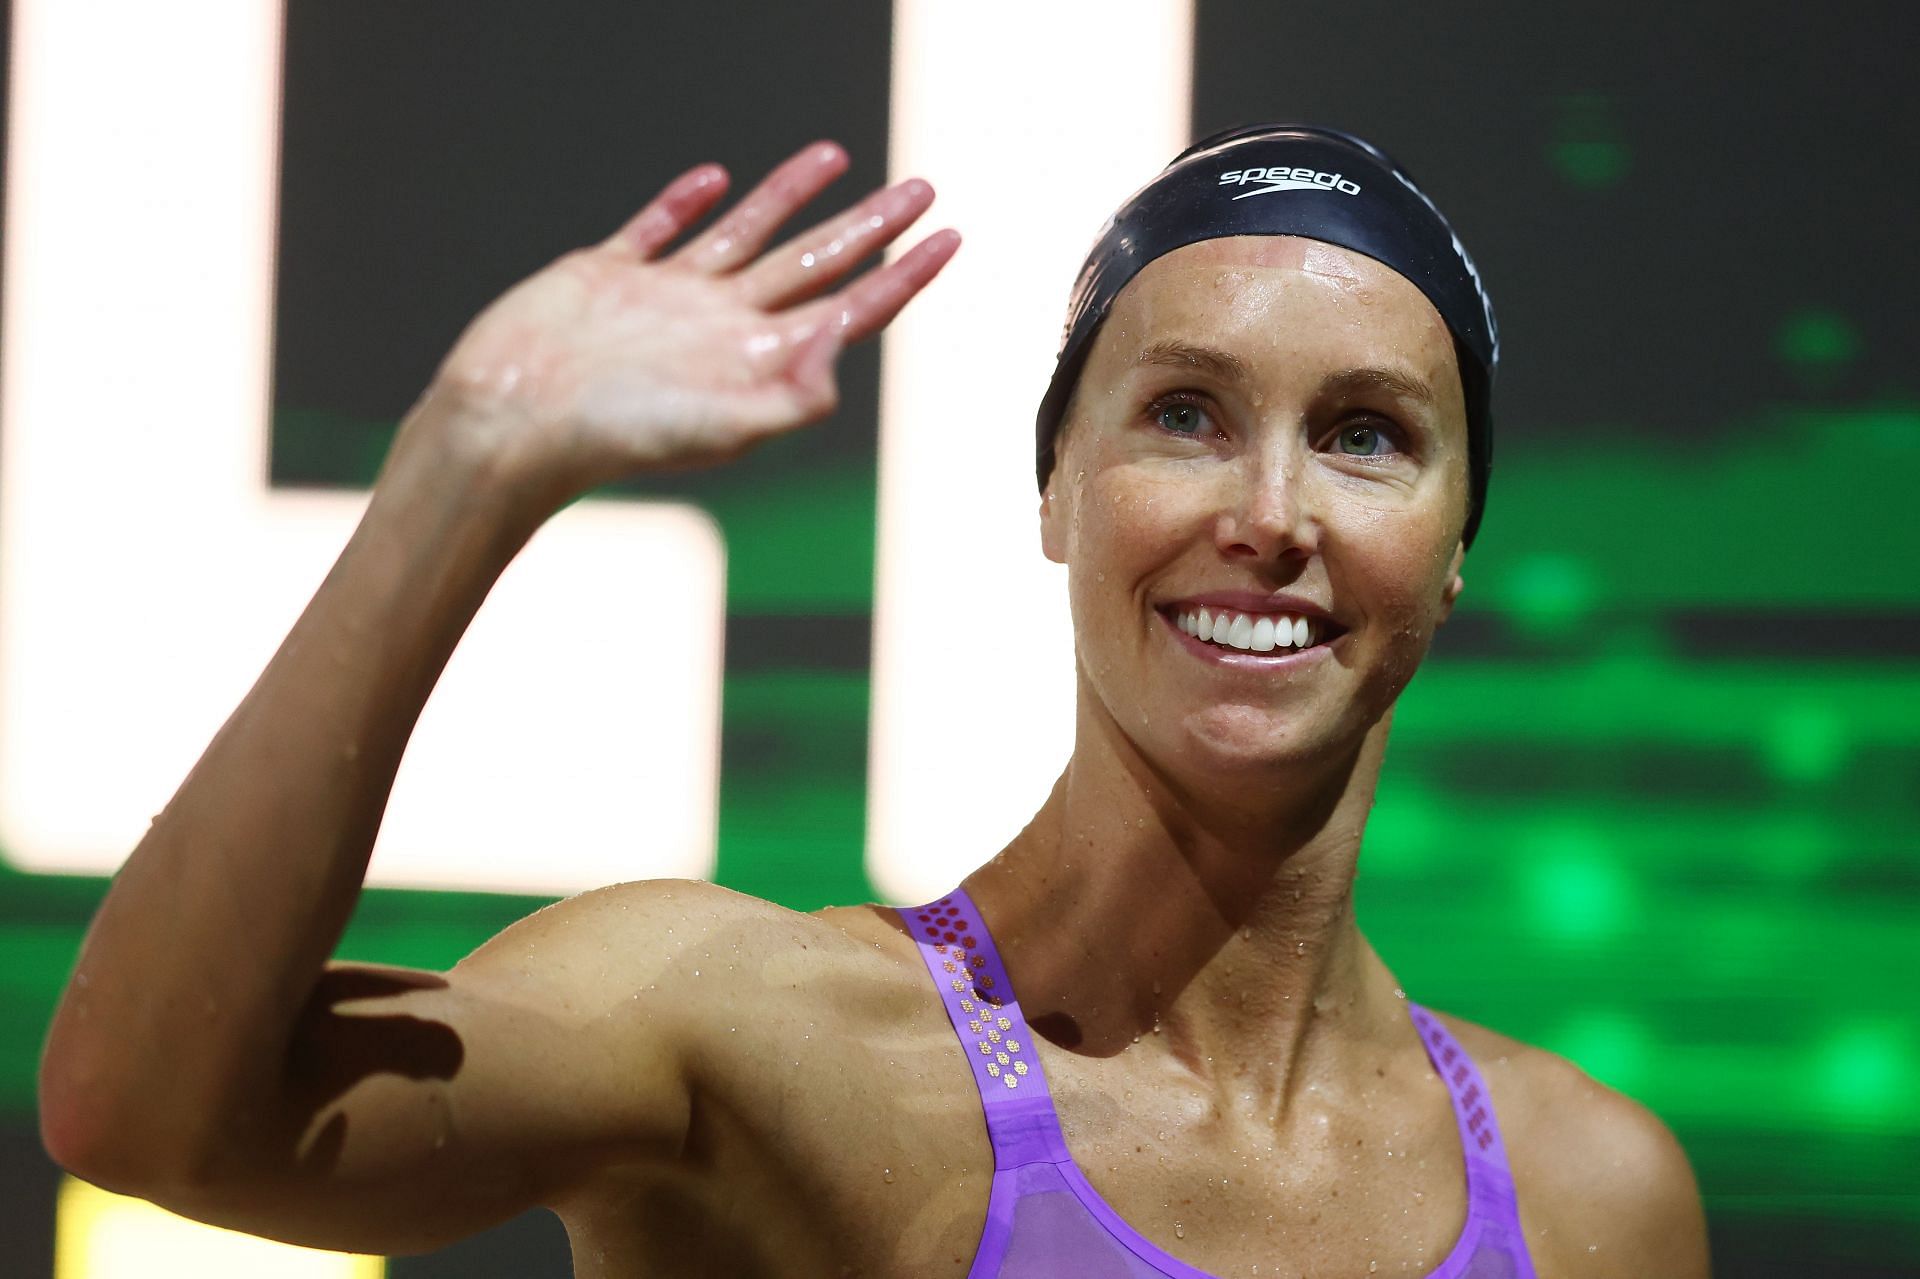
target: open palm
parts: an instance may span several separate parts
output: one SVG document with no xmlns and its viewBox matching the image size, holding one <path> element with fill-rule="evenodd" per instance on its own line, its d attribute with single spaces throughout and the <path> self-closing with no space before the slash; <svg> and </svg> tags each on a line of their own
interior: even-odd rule
<svg viewBox="0 0 1920 1279">
<path fill-rule="evenodd" d="M 791 156 L 706 230 L 669 254 L 665 247 L 720 200 L 729 179 L 719 165 L 701 165 L 677 178 L 615 234 L 598 245 L 571 252 L 505 293 L 474 320 L 449 353 L 436 380 L 520 465 L 563 480 L 576 493 L 634 472 L 702 466 L 730 459 L 770 435 L 818 421 L 837 405 L 834 363 L 841 348 L 882 328 L 940 269 L 959 246 L 957 232 L 939 231 L 891 262 L 830 293 L 855 266 L 895 238 L 932 203 L 932 188 L 918 178 L 889 187 L 769 252 L 762 251 L 779 226 L 848 166 L 842 148 L 824 141 Z"/>
</svg>

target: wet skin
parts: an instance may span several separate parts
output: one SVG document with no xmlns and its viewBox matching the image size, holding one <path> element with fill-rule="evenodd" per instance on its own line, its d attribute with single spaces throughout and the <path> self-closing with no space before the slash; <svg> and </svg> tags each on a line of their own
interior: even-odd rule
<svg viewBox="0 0 1920 1279">
<path fill-rule="evenodd" d="M 909 226 L 933 199 L 925 182 L 895 184 L 772 249 L 772 233 L 848 166 L 843 149 L 825 142 L 798 151 L 701 232 L 728 185 L 718 165 L 690 169 L 603 243 L 561 256 L 475 317 L 396 436 L 364 520 L 278 654 L 110 885 L 49 1032 L 39 1091 L 43 1138 L 58 1162 L 89 1180 L 211 1223 L 321 1248 L 380 1254 L 427 1252 L 546 1204 L 566 1222 L 578 1275 L 962 1276 L 980 1239 L 993 1161 L 967 1062 L 918 955 L 891 912 L 869 905 L 801 914 L 705 883 L 639 880 L 579 894 L 516 921 L 443 974 L 330 959 L 360 888 L 390 783 L 433 680 L 513 552 L 567 501 L 627 473 L 722 462 L 832 412 L 838 351 L 882 328 L 953 257 L 958 237 L 940 231 L 856 280 L 848 272 Z M 1193 245 L 1151 263 L 1122 292 L 1093 349 L 1039 516 L 1041 550 L 1066 567 L 1078 670 L 1075 748 L 1029 826 L 966 882 L 1010 968 L 1072 1150 L 1095 1187 L 1149 1240 L 1213 1274 L 1423 1274 L 1449 1249 L 1466 1212 L 1460 1147 L 1446 1093 L 1417 1042 L 1400 989 L 1355 924 L 1350 891 L 1394 703 L 1458 596 L 1466 480 L 1459 390 L 1443 325 L 1413 286 L 1366 259 L 1307 241 L 1271 239 Z M 1510 1151 L 1529 1243 L 1543 1276 L 1704 1275 L 1704 1229 L 1686 1160 L 1659 1121 L 1556 1058 L 1450 1019 L 1484 1072 Z M 1326 644 L 1284 657 L 1225 652 L 1175 629 L 1180 604 L 1221 591 L 1318 613 Z M 1456 944 L 1441 906 L 1430 943 Z"/>
<path fill-rule="evenodd" d="M 1122 293 L 1095 343 L 1040 512 L 1042 550 L 1067 568 L 1079 678 L 1073 759 L 1031 825 L 966 883 L 1006 957 L 1077 1161 L 1119 1214 L 1160 1247 L 1214 1274 L 1424 1275 L 1452 1248 L 1467 1207 L 1451 1106 L 1414 1035 L 1397 981 L 1356 927 L 1350 889 L 1394 705 L 1459 594 L 1468 461 L 1460 385 L 1446 328 L 1417 288 L 1372 260 L 1308 240 L 1243 238 L 1192 245 L 1149 264 Z M 596 1178 L 562 1209 L 581 1275 L 760 1273 L 964 1275 L 980 1235 L 993 1161 L 967 1067 L 913 946 L 879 907 L 832 908 L 803 919 L 704 889 L 714 953 L 761 978 L 713 990 L 741 1014 L 702 1040 L 688 1158 Z M 1454 1018 L 1444 1018 L 1485 1072 L 1512 1157 L 1528 1241 L 1542 1276 L 1661 1274 L 1694 1229 L 1690 1174 L 1658 1121 L 1557 1058 Z M 1230 589 L 1297 596 L 1325 608 L 1341 633 L 1324 649 L 1263 668 L 1202 657 L 1162 610 L 1195 593 Z"/>
</svg>

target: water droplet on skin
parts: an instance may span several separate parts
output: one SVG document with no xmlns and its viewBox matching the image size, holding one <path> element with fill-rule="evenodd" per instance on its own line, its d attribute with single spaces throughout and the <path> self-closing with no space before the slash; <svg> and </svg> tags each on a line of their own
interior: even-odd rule
<svg viewBox="0 0 1920 1279">
<path fill-rule="evenodd" d="M 883 1168 L 882 1178 L 884 1183 L 891 1184 L 895 1181 L 895 1177 L 891 1168 Z"/>
<path fill-rule="evenodd" d="M 1182 1223 L 1176 1221 L 1174 1228 L 1174 1233 L 1176 1238 L 1184 1238 L 1184 1227 Z"/>
<path fill-rule="evenodd" d="M 1296 942 L 1296 954 L 1304 955 L 1306 948 L 1306 944 L 1304 940 Z"/>
</svg>

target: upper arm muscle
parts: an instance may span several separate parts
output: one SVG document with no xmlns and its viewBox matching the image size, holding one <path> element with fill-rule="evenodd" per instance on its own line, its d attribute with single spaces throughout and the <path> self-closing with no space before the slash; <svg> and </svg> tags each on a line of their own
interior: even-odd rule
<svg viewBox="0 0 1920 1279">
<path fill-rule="evenodd" d="M 650 882 L 618 885 L 565 900 L 514 923 L 445 974 L 336 961 L 327 966 L 295 1030 L 283 1094 L 272 1114 L 238 1117 L 229 1160 L 192 1186 L 172 1188 L 157 1202 L 196 1219 L 308 1246 L 370 1254 L 428 1251 L 548 1202 L 608 1158 L 672 1157 L 685 1133 L 690 1104 L 683 1063 L 693 1007 L 671 988 L 642 991 L 698 928 L 672 929 L 670 922 L 717 890 L 705 885 Z"/>
</svg>

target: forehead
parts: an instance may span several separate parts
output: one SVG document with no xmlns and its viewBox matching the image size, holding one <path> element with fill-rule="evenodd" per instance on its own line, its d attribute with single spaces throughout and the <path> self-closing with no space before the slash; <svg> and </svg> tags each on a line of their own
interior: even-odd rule
<svg viewBox="0 0 1920 1279">
<path fill-rule="evenodd" d="M 1328 355 L 1376 358 L 1392 355 L 1423 365 L 1455 366 L 1452 338 L 1435 307 L 1412 282 L 1376 259 L 1325 242 L 1294 236 L 1236 236 L 1202 241 L 1176 249 L 1147 264 L 1120 292 L 1095 344 L 1122 358 L 1165 336 L 1210 337 L 1254 347 L 1283 347 L 1297 356 L 1307 348 L 1325 348 Z"/>
</svg>

